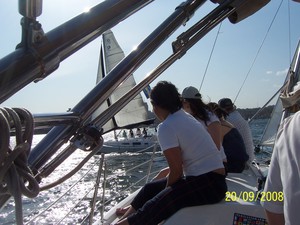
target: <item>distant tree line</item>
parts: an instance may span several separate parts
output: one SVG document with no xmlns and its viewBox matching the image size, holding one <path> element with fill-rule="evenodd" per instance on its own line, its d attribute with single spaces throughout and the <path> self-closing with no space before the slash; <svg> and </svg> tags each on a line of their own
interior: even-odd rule
<svg viewBox="0 0 300 225">
<path fill-rule="evenodd" d="M 239 108 L 237 109 L 243 117 L 244 118 L 247 120 L 253 117 L 261 108 L 251 108 L 241 109 Z M 256 115 L 255 119 L 263 119 L 270 118 L 272 111 L 274 107 L 274 105 L 270 105 L 270 106 L 265 107 L 260 113 Z"/>
<path fill-rule="evenodd" d="M 240 114 L 241 114 L 243 118 L 247 120 L 252 118 L 261 108 L 259 107 L 257 108 L 244 108 L 246 109 L 237 108 L 237 112 L 238 110 Z M 270 105 L 270 106 L 265 107 L 260 113 L 256 115 L 257 116 L 253 119 L 265 119 L 270 118 L 272 111 L 274 107 L 274 105 Z M 149 111 L 148 112 L 148 118 L 155 118 L 155 114 L 153 112 Z M 155 125 L 155 126 L 159 124 L 161 122 L 156 118 L 154 123 Z"/>
</svg>

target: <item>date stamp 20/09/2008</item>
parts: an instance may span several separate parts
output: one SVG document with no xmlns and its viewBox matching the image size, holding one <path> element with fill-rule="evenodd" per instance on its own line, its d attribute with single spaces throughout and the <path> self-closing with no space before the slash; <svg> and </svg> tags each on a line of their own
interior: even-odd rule
<svg viewBox="0 0 300 225">
<path fill-rule="evenodd" d="M 268 192 L 260 191 L 262 192 L 248 191 L 244 191 L 237 193 L 239 192 L 232 191 L 228 191 L 226 192 L 225 201 L 228 202 L 229 202 L 241 200 L 245 202 L 249 202 L 262 201 L 262 202 L 267 201 L 283 201 L 284 199 L 283 192 L 275 192 L 277 191 L 272 192 Z"/>
</svg>

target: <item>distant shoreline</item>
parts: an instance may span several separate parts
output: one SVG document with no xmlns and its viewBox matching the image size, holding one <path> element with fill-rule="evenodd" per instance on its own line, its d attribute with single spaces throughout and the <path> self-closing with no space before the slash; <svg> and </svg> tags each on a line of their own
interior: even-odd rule
<svg viewBox="0 0 300 225">
<path fill-rule="evenodd" d="M 247 108 L 245 109 L 237 108 L 237 111 L 241 114 L 244 119 L 248 121 L 250 119 L 262 108 L 260 107 L 256 107 L 258 108 Z M 274 106 L 275 105 L 270 105 L 263 109 L 254 119 L 267 119 L 271 117 L 271 113 L 272 113 Z M 153 112 L 149 111 L 148 112 L 148 118 L 155 118 L 155 116 Z M 155 124 L 156 127 L 159 123 L 160 122 L 156 119 L 154 124 Z"/>
<path fill-rule="evenodd" d="M 237 109 L 243 117 L 243 118 L 247 120 L 253 117 L 261 108 L 259 107 L 257 108 L 249 108 L 243 109 L 237 108 Z M 274 107 L 274 105 L 270 105 L 272 106 L 268 106 L 261 111 L 254 119 L 265 119 L 270 118 L 272 111 Z"/>
</svg>

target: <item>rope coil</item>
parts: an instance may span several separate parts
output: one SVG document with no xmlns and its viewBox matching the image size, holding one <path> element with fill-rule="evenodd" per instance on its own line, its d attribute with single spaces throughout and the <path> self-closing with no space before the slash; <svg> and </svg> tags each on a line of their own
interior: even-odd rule
<svg viewBox="0 0 300 225">
<path fill-rule="evenodd" d="M 15 212 L 16 214 L 16 220 L 17 224 L 23 224 L 22 201 L 22 195 L 25 195 L 26 197 L 33 198 L 37 196 L 40 190 L 39 185 L 27 163 L 28 156 L 30 152 L 33 136 L 34 125 L 33 121 L 33 117 L 30 112 L 25 109 L 19 108 L 0 108 L 0 183 L 0 196 L 8 195 L 14 197 L 16 208 Z M 15 133 L 15 146 L 13 150 L 10 144 L 10 137 L 11 133 Z"/>
</svg>

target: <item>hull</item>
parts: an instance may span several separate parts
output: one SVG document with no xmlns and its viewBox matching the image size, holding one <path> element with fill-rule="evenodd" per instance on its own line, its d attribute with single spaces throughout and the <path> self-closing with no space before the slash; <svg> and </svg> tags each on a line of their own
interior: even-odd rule
<svg viewBox="0 0 300 225">
<path fill-rule="evenodd" d="M 135 152 L 151 152 L 158 146 L 158 142 L 154 136 L 150 136 L 150 137 L 133 138 L 116 140 L 106 141 L 100 150 L 99 153 L 114 153 Z"/>
</svg>

